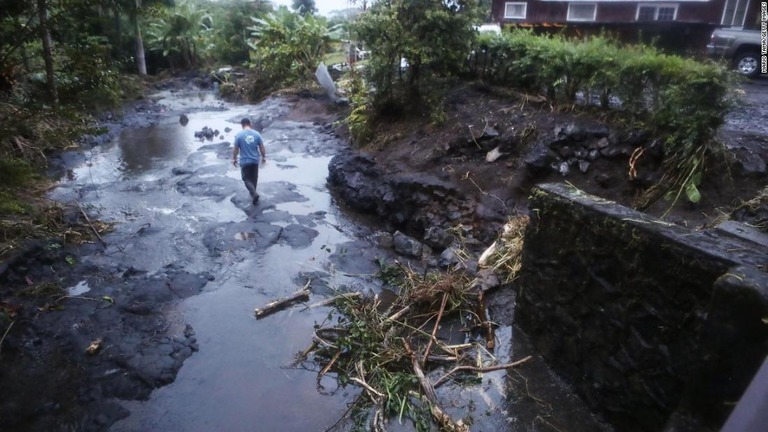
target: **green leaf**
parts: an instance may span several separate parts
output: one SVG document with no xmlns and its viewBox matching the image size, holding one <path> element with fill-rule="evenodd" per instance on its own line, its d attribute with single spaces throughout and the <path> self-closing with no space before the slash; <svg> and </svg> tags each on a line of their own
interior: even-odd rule
<svg viewBox="0 0 768 432">
<path fill-rule="evenodd" d="M 114 299 L 109 296 L 106 296 L 106 295 L 102 297 L 103 300 L 109 302 L 110 304 L 114 304 Z"/>
<path fill-rule="evenodd" d="M 76 259 L 73 257 L 68 255 L 65 259 L 66 262 L 70 265 L 75 265 L 76 263 Z"/>
<path fill-rule="evenodd" d="M 695 184 L 691 182 L 686 185 L 686 195 L 689 200 L 693 203 L 698 203 L 701 199 L 701 195 Z"/>
</svg>

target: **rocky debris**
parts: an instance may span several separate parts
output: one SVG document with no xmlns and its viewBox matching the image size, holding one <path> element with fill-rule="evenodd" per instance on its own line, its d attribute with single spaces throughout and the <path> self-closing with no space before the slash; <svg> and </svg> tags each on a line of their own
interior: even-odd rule
<svg viewBox="0 0 768 432">
<path fill-rule="evenodd" d="M 213 140 L 214 137 L 218 137 L 220 133 L 218 129 L 215 130 L 206 126 L 204 126 L 202 130 L 194 132 L 194 137 L 201 140 Z"/>
<path fill-rule="evenodd" d="M 603 125 L 571 122 L 554 127 L 553 135 L 540 136 L 538 141 L 524 157 L 523 160 L 529 173 L 534 176 L 544 175 L 550 172 L 556 172 L 566 177 L 576 170 L 585 175 L 597 161 L 603 158 L 630 157 L 638 147 L 643 151 L 637 160 L 638 182 L 642 184 L 651 184 L 658 180 L 663 154 L 663 146 L 661 140 L 650 140 L 646 133 L 636 131 L 620 132 Z"/>
<path fill-rule="evenodd" d="M 399 254 L 410 257 L 419 258 L 421 257 L 423 251 L 424 245 L 415 239 L 397 231 L 393 236 L 394 250 Z"/>
<path fill-rule="evenodd" d="M 734 159 L 733 165 L 737 174 L 745 177 L 756 178 L 764 178 L 768 172 L 766 159 L 752 149 L 746 146 L 737 146 L 729 149 Z"/>
<path fill-rule="evenodd" d="M 437 265 L 442 268 L 448 268 L 457 264 L 460 262 L 459 256 L 457 254 L 457 249 L 452 246 L 447 248 L 442 252 L 438 261 Z"/>
<path fill-rule="evenodd" d="M 4 430 L 58 430 L 62 424 L 78 424 L 78 430 L 100 431 L 129 414 L 112 399 L 147 399 L 153 389 L 173 381 L 184 360 L 198 349 L 194 331 L 190 325 L 181 325 L 165 313 L 169 304 L 200 292 L 212 278 L 208 273 L 192 274 L 170 265 L 151 276 L 131 268 L 106 268 L 82 264 L 73 269 L 64 259 L 74 251 L 63 248 L 52 248 L 41 244 L 19 255 L 0 270 L 0 298 L 7 300 L 31 287 L 84 284 L 88 287 L 86 293 L 53 301 L 43 295 L 15 311 L 16 321 L 23 322 L 24 332 L 10 332 L 3 342 L 3 365 L 0 375 L 6 394 L 14 394 L 13 400 L 0 400 L 0 426 Z M 50 375 L 51 364 L 55 364 L 56 374 Z M 73 402 L 76 407 L 64 406 Z"/>
<path fill-rule="evenodd" d="M 222 224 L 210 226 L 204 234 L 202 240 L 210 255 L 216 257 L 227 251 L 248 251 L 264 249 L 277 243 L 281 236 L 283 228 L 268 223 L 260 222 L 231 222 Z"/>
<path fill-rule="evenodd" d="M 756 197 L 744 203 L 733 211 L 730 215 L 731 220 L 745 223 L 765 233 L 768 233 L 768 188 L 766 188 Z"/>
<path fill-rule="evenodd" d="M 501 286 L 501 282 L 498 276 L 494 270 L 486 268 L 477 271 L 477 273 L 470 287 L 474 289 L 478 289 L 484 292 L 492 290 Z"/>
<path fill-rule="evenodd" d="M 422 238 L 431 227 L 453 226 L 464 221 L 470 226 L 476 203 L 472 200 L 461 197 L 458 188 L 452 184 L 428 173 L 393 174 L 385 173 L 371 156 L 360 152 L 346 152 L 335 155 L 329 164 L 328 184 L 335 194 L 350 206 L 356 210 L 377 215 L 392 225 L 392 231 L 398 230 L 418 238 Z M 445 247 L 447 240 L 443 238 L 433 237 L 429 242 L 436 248 Z"/>
</svg>

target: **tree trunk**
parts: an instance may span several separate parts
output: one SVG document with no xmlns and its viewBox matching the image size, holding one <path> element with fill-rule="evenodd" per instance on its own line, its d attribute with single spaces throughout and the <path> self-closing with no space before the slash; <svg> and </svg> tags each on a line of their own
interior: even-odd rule
<svg viewBox="0 0 768 432">
<path fill-rule="evenodd" d="M 47 0 L 37 0 L 38 11 L 38 15 L 40 23 L 40 29 L 43 48 L 43 55 L 45 63 L 48 99 L 54 110 L 58 110 L 59 105 L 56 79 L 54 69 L 54 65 L 52 49 L 52 42 L 50 32 L 48 25 L 48 15 Z"/>
<path fill-rule="evenodd" d="M 25 74 L 29 74 L 31 70 L 29 60 L 29 56 L 26 48 L 26 44 L 22 42 L 19 46 L 19 50 L 22 62 L 23 69 Z M 24 27 L 20 20 L 18 16 L 14 18 L 15 31 L 20 35 L 24 34 Z"/>
<path fill-rule="evenodd" d="M 145 55 L 139 19 L 139 9 L 141 6 L 140 0 L 135 0 L 134 23 L 135 27 L 136 49 L 136 59 L 138 70 L 139 76 L 146 76 L 147 74 Z"/>
<path fill-rule="evenodd" d="M 113 26 L 114 24 L 113 33 L 113 58 L 118 59 L 122 58 L 123 54 L 122 37 L 122 23 L 119 6 L 115 5 L 112 9 L 113 17 Z"/>
</svg>

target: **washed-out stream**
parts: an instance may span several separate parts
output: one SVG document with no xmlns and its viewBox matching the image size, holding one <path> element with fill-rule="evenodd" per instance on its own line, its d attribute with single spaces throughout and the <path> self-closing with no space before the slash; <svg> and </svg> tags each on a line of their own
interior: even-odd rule
<svg viewBox="0 0 768 432">
<path fill-rule="evenodd" d="M 90 266 L 119 267 L 127 272 L 162 275 L 170 270 L 210 275 L 201 293 L 180 300 L 167 312 L 170 334 L 182 334 L 189 324 L 194 331 L 199 350 L 186 359 L 173 382 L 152 392 L 147 401 L 118 401 L 132 413 L 109 429 L 119 431 L 324 431 L 336 423 L 360 390 L 352 386 L 339 388 L 333 378 L 325 377 L 318 387 L 317 372 L 291 365 L 296 354 L 310 346 L 314 324 L 326 320 L 330 309 L 298 306 L 257 321 L 253 309 L 294 292 L 310 280 L 311 304 L 342 291 L 378 292 L 376 258 L 388 259 L 393 252 L 379 245 L 375 227 L 356 216 L 347 214 L 336 204 L 326 187 L 327 166 L 332 156 L 346 146 L 320 123 L 286 120 L 292 104 L 278 97 L 253 105 L 237 105 L 220 102 L 211 92 L 163 92 L 156 97 L 166 110 L 156 123 L 124 129 L 115 139 L 90 151 L 83 164 L 71 170 L 51 196 L 56 200 L 80 202 L 89 213 L 103 221 L 115 223 L 113 231 L 105 237 L 106 249 L 80 258 Z M 526 420 L 510 412 L 510 405 L 524 400 L 524 391 L 511 396 L 502 372 L 483 374 L 482 383 L 466 387 L 445 385 L 438 392 L 448 413 L 457 418 L 472 416 L 472 430 L 549 430 L 536 413 Z M 269 160 L 259 173 L 260 202 L 253 207 L 236 169 L 231 164 L 232 145 L 241 117 L 250 117 L 263 136 Z M 538 396 L 554 395 L 568 411 L 562 414 L 579 423 L 578 430 L 599 430 L 586 413 L 574 413 L 570 396 L 565 396 L 540 365 L 538 371 L 517 380 L 523 389 L 532 375 L 546 376 L 548 381 Z M 511 360 L 512 327 L 499 328 L 495 354 L 500 361 Z M 194 133 L 206 126 L 221 133 L 211 140 L 195 138 Z M 531 398 L 517 408 L 534 414 L 542 405 Z M 87 281 L 72 285 L 70 294 L 88 295 Z M 185 112 L 190 122 L 182 127 L 178 118 Z M 389 430 L 410 429 L 394 421 Z"/>
</svg>

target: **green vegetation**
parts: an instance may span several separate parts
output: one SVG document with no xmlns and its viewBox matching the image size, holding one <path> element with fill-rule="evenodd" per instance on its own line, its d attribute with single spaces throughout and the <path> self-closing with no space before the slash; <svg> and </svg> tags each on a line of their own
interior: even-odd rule
<svg viewBox="0 0 768 432">
<path fill-rule="evenodd" d="M 367 12 L 361 15 L 353 26 L 353 32 L 371 54 L 366 69 L 366 78 L 370 86 L 376 89 L 372 102 L 377 112 L 386 113 L 397 113 L 408 111 L 406 107 L 420 108 L 424 106 L 437 110 L 441 110 L 441 95 L 447 80 L 455 76 L 461 69 L 475 35 L 474 27 L 482 20 L 478 0 L 461 0 L 449 2 L 438 0 L 411 1 L 394 0 L 374 3 Z"/>
<path fill-rule="evenodd" d="M 647 191 L 637 203 L 639 208 L 646 208 L 664 195 L 674 198 L 684 193 L 693 202 L 701 198 L 697 188 L 705 167 L 705 161 L 721 148 L 714 136 L 732 104 L 731 87 L 736 76 L 715 63 L 705 63 L 665 54 L 650 46 L 627 46 L 605 37 L 593 37 L 586 40 L 574 40 L 559 36 L 539 36 L 523 29 L 501 34 L 479 36 L 472 72 L 495 84 L 513 86 L 547 94 L 549 102 L 572 106 L 579 92 L 588 100 L 594 95 L 599 97 L 601 107 L 629 126 L 649 130 L 653 135 L 664 138 L 665 175 L 661 182 Z"/>
<path fill-rule="evenodd" d="M 329 50 L 337 29 L 329 29 L 324 18 L 309 14 L 302 15 L 290 12 L 284 7 L 262 18 L 253 18 L 254 25 L 248 29 L 252 32 L 253 39 L 249 44 L 252 49 L 251 69 L 257 75 L 256 79 L 272 90 L 280 87 L 311 82 L 317 66 Z"/>
</svg>

